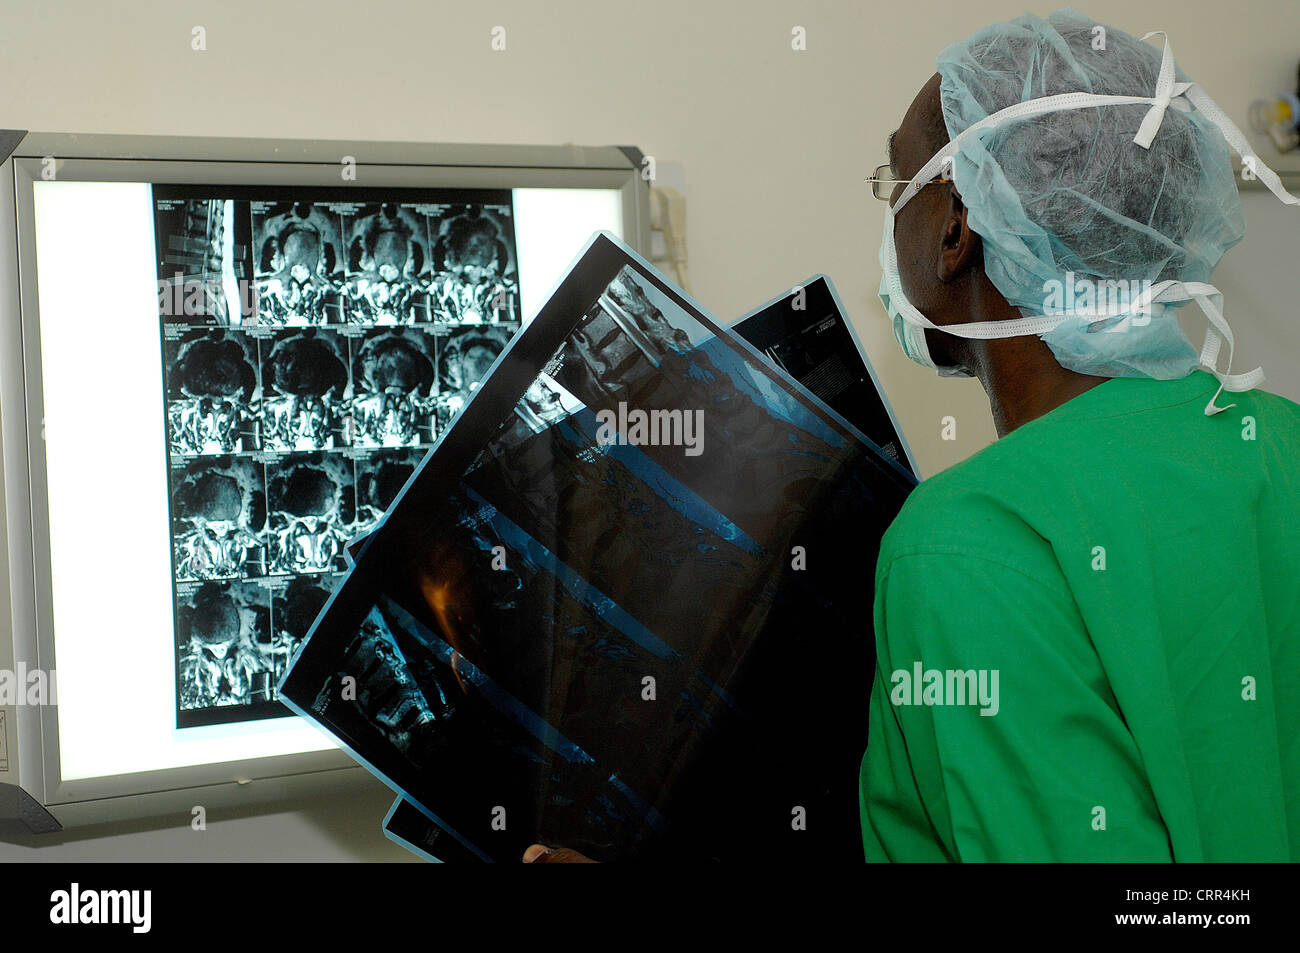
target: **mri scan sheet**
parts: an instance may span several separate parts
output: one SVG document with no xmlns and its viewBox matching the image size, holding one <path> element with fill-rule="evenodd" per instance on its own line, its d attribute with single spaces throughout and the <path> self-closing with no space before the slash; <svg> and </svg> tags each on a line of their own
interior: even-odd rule
<svg viewBox="0 0 1300 953">
<path fill-rule="evenodd" d="M 873 665 L 870 581 L 880 538 L 914 483 L 911 475 L 855 428 L 690 302 L 625 245 L 599 232 L 532 322 L 514 338 L 369 537 L 279 686 L 285 704 L 320 725 L 473 858 L 514 862 L 532 841 L 568 846 L 601 860 L 660 857 L 858 859 L 856 777 L 863 750 Z"/>
<path fill-rule="evenodd" d="M 176 617 L 177 728 L 293 714 L 278 701 L 277 684 L 347 565 L 343 546 L 373 526 L 521 325 L 511 190 L 153 186 Z"/>
<path fill-rule="evenodd" d="M 390 808 L 383 821 L 382 828 L 386 837 L 425 860 L 443 863 L 479 863 L 481 858 L 428 817 L 417 806 L 399 796 Z"/>
<path fill-rule="evenodd" d="M 890 457 L 919 477 L 918 471 L 892 409 L 878 381 L 866 353 L 856 335 L 829 277 L 817 274 L 794 286 L 791 291 L 770 301 L 734 322 L 729 329 L 763 353 L 770 363 L 783 370 L 865 434 Z"/>
<path fill-rule="evenodd" d="M 816 274 L 731 323 L 730 330 L 760 351 L 772 365 L 786 372 L 861 431 L 902 466 L 918 473 L 895 417 L 829 277 Z M 384 820 L 385 835 L 422 858 L 454 863 L 473 859 L 473 855 L 414 805 L 399 797 Z M 360 548 L 362 538 L 351 541 L 349 551 Z"/>
</svg>

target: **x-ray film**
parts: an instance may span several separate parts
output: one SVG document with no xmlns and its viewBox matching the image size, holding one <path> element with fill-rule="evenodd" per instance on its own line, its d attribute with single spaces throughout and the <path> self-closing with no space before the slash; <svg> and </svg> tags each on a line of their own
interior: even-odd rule
<svg viewBox="0 0 1300 953">
<path fill-rule="evenodd" d="M 572 847 L 600 860 L 667 857 L 859 860 L 857 770 L 865 745 L 873 657 L 870 586 L 879 541 L 914 482 L 909 473 L 844 420 L 693 305 L 625 246 L 603 233 L 596 235 L 534 321 L 515 337 L 368 538 L 280 686 L 286 704 L 323 727 L 471 855 L 512 862 L 534 841 Z"/>
<path fill-rule="evenodd" d="M 787 373 L 865 434 L 890 457 L 917 473 L 894 415 L 829 278 L 818 274 L 796 285 L 787 293 L 771 300 L 729 325 L 731 330 L 764 354 L 770 363 Z M 384 822 L 385 835 L 423 858 L 455 863 L 475 857 L 411 803 L 399 797 Z M 359 538 L 349 544 L 349 549 L 359 549 L 363 539 Z M 402 483 L 414 469 L 403 471 Z"/>
<path fill-rule="evenodd" d="M 397 797 L 384 819 L 382 826 L 385 836 L 425 860 L 444 863 L 481 863 L 481 858 L 437 824 L 431 820 L 417 807 L 402 797 Z"/>
<path fill-rule="evenodd" d="M 346 567 L 344 544 L 376 526 L 386 507 L 520 326 L 511 190 L 153 186 L 172 529 L 176 629 L 177 727 L 291 715 L 278 698 L 278 684 L 326 598 Z"/>
<path fill-rule="evenodd" d="M 772 364 L 783 370 L 865 434 L 890 457 L 919 477 L 919 473 L 889 404 L 829 278 L 818 274 L 793 287 L 790 292 L 770 301 L 733 323 L 730 329 L 763 353 Z"/>
</svg>

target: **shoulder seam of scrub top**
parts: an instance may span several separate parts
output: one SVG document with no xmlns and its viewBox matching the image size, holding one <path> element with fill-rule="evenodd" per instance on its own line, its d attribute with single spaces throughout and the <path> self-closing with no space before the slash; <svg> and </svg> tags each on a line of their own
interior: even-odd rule
<svg viewBox="0 0 1300 953">
<path fill-rule="evenodd" d="M 1082 419 L 1109 419 L 1134 415 L 1158 409 L 1170 408 L 1197 401 L 1218 386 L 1216 380 L 1206 372 L 1197 370 L 1183 378 L 1161 381 L 1145 378 L 1111 378 L 1077 396 L 1013 432 L 1008 438 L 1040 422 Z"/>
<path fill-rule="evenodd" d="M 989 444 L 963 460 L 922 480 L 914 493 L 927 486 L 948 482 L 958 477 L 945 478 L 946 474 L 959 474 L 973 461 L 988 454 L 997 448 L 1012 444 L 1053 424 L 1086 419 L 1115 419 L 1196 402 L 1216 388 L 1218 382 L 1207 372 L 1197 370 L 1183 378 L 1165 381 L 1142 378 L 1110 378 Z M 1148 385 L 1168 385 L 1163 388 Z"/>
<path fill-rule="evenodd" d="M 997 555 L 992 555 L 986 552 L 953 544 L 949 545 L 920 544 L 912 546 L 904 546 L 897 550 L 891 552 L 888 564 L 880 568 L 877 574 L 877 590 L 898 562 L 909 557 L 935 556 L 940 557 L 959 557 L 979 560 L 991 563 L 1016 572 L 1074 604 L 1074 596 L 1062 578 L 1058 580 L 1049 580 L 1023 566 L 1015 564 Z"/>
</svg>

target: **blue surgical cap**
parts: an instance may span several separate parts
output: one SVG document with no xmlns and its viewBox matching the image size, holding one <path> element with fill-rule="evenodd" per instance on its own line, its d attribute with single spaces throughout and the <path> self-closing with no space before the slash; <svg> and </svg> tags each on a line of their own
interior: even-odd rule
<svg viewBox="0 0 1300 953">
<path fill-rule="evenodd" d="M 951 170 L 968 212 L 968 224 L 983 238 L 985 271 L 996 289 L 1025 315 L 1042 315 L 1048 282 L 1156 282 L 1166 280 L 1206 282 L 1223 254 L 1243 237 L 1245 224 L 1228 143 L 1218 125 L 1177 101 L 1165 113 L 1148 149 L 1133 141 L 1151 106 L 1116 104 L 1065 109 L 1007 121 L 963 139 Z M 945 49 L 938 58 L 942 110 L 950 138 L 1005 107 L 1042 97 L 1079 92 L 1128 96 L 1153 96 L 1161 68 L 1161 49 L 1067 8 L 1042 19 L 1028 14 L 983 30 Z M 1085 374 L 1170 379 L 1185 376 L 1197 366 L 1198 356 L 1177 321 L 1171 304 L 1155 303 L 1148 323 L 1074 315 L 1041 336 L 1063 367 Z"/>
</svg>

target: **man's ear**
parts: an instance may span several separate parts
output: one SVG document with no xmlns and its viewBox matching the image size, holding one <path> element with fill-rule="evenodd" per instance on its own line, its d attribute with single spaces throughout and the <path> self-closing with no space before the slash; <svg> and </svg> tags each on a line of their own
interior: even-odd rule
<svg viewBox="0 0 1300 953">
<path fill-rule="evenodd" d="M 980 236 L 970 228 L 967 220 L 968 210 L 958 193 L 952 188 L 946 219 L 942 229 L 940 254 L 938 259 L 937 276 L 941 282 L 950 282 L 980 261 L 982 248 Z"/>
</svg>

